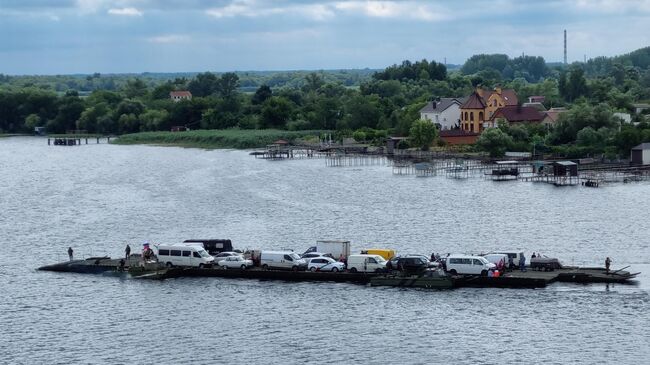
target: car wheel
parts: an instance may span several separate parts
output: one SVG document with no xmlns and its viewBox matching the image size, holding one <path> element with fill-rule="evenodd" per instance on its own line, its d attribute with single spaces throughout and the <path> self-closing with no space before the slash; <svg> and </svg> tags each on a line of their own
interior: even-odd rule
<svg viewBox="0 0 650 365">
<path fill-rule="evenodd" d="M 334 267 L 333 267 L 331 271 L 333 272 L 337 272 L 340 270 L 338 268 Z"/>
<path fill-rule="evenodd" d="M 202 263 L 198 265 L 199 270 L 200 269 L 203 269 L 204 267 L 204 263 L 203 265 Z"/>
<path fill-rule="evenodd" d="M 241 265 L 241 269 L 244 270 L 246 269 L 246 265 Z"/>
<path fill-rule="evenodd" d="M 484 277 L 487 276 L 488 273 L 487 270 L 482 270 L 480 275 Z"/>
<path fill-rule="evenodd" d="M 457 271 L 454 269 L 450 270 L 449 273 L 453 275 L 457 275 Z"/>
<path fill-rule="evenodd" d="M 293 266 L 292 269 L 292 271 L 297 272 L 299 268 L 297 267 L 299 266 Z"/>
<path fill-rule="evenodd" d="M 263 264 L 265 265 L 262 265 L 262 269 L 264 270 L 268 270 L 269 268 L 267 264 Z"/>
<path fill-rule="evenodd" d="M 166 265 L 166 267 L 170 268 L 174 266 L 173 265 L 171 262 L 167 262 Z"/>
<path fill-rule="evenodd" d="M 311 267 L 309 270 L 312 272 L 316 272 L 317 270 L 317 268 L 315 267 Z"/>
<path fill-rule="evenodd" d="M 350 272 L 355 273 L 357 272 L 357 269 L 354 267 L 350 269 Z"/>
</svg>

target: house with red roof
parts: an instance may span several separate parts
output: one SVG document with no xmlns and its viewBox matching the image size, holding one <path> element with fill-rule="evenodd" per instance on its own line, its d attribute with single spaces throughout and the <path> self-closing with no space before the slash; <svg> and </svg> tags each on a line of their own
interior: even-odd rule
<svg viewBox="0 0 650 365">
<path fill-rule="evenodd" d="M 511 106 L 505 106 L 497 109 L 490 119 L 486 124 L 486 127 L 492 128 L 493 127 L 497 127 L 499 123 L 504 122 L 510 125 L 519 124 L 542 123 L 546 115 L 545 113 L 540 111 L 536 108 L 529 106 L 513 105 Z"/>
<path fill-rule="evenodd" d="M 490 120 L 496 111 L 500 108 L 507 106 L 514 106 L 518 105 L 518 99 L 514 89 L 503 89 L 498 87 L 493 90 L 486 90 L 478 87 L 468 98 L 466 102 L 461 107 L 461 129 L 467 132 L 474 133 L 479 133 L 485 128 L 490 126 L 485 123 Z"/>
<path fill-rule="evenodd" d="M 174 102 L 178 102 L 182 100 L 190 100 L 192 99 L 192 95 L 190 91 L 171 91 L 170 93 L 170 97 Z"/>
</svg>

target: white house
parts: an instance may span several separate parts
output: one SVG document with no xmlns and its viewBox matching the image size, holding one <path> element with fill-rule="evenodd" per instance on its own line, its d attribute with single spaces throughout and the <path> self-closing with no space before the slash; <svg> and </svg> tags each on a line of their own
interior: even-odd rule
<svg viewBox="0 0 650 365">
<path fill-rule="evenodd" d="M 420 118 L 423 120 L 428 120 L 437 125 L 438 125 L 441 130 L 447 130 L 452 129 L 460 125 L 460 106 L 464 103 L 466 98 L 441 98 L 430 102 L 420 110 Z"/>
<path fill-rule="evenodd" d="M 638 165 L 650 165 L 650 143 L 643 143 L 638 145 L 631 149 L 631 163 Z"/>
</svg>

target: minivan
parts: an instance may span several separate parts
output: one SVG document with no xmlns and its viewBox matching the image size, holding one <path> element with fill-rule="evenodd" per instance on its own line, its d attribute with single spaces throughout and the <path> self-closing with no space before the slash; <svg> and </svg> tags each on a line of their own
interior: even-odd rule
<svg viewBox="0 0 650 365">
<path fill-rule="evenodd" d="M 510 251 L 495 251 L 487 253 L 490 254 L 504 254 L 508 256 L 506 263 L 506 267 L 512 269 L 518 267 L 519 263 L 520 257 L 524 256 L 524 252 Z M 513 265 L 511 267 L 509 264 L 511 258 L 512 260 Z"/>
<path fill-rule="evenodd" d="M 264 270 L 273 269 L 287 269 L 295 271 L 302 270 L 306 270 L 307 266 L 307 262 L 294 252 L 290 251 L 262 251 L 260 257 L 260 264 Z"/>
<path fill-rule="evenodd" d="M 456 255 L 451 255 L 446 258 L 446 270 L 450 273 L 454 275 L 458 274 L 487 276 L 489 270 L 493 269 L 497 266 L 490 262 L 482 256 Z"/>
<path fill-rule="evenodd" d="M 386 261 L 383 257 L 379 255 L 369 254 L 355 254 L 349 256 L 347 262 L 347 267 L 350 272 L 375 272 L 384 271 L 386 268 Z"/>
<path fill-rule="evenodd" d="M 189 244 L 197 243 L 201 245 L 210 255 L 215 255 L 221 252 L 229 251 L 233 251 L 232 241 L 228 239 L 188 239 L 183 242 Z"/>
<path fill-rule="evenodd" d="M 192 245 L 164 245 L 153 245 L 157 250 L 158 261 L 169 267 L 176 266 L 189 266 L 202 268 L 205 267 L 209 267 L 214 263 L 214 259 L 203 247 Z"/>
</svg>

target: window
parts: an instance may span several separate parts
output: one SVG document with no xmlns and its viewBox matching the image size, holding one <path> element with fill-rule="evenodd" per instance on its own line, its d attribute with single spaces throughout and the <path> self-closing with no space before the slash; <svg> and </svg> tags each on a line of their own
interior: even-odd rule
<svg viewBox="0 0 650 365">
<path fill-rule="evenodd" d="M 292 256 L 286 255 L 284 255 L 284 259 L 288 261 L 292 261 L 294 260 L 290 257 Z"/>
<path fill-rule="evenodd" d="M 452 258 L 449 260 L 450 264 L 460 264 L 462 263 L 462 259 L 454 258 Z"/>
<path fill-rule="evenodd" d="M 171 251 L 171 256 L 181 256 L 181 250 L 171 250 L 170 253 Z"/>
<path fill-rule="evenodd" d="M 161 255 L 168 256 L 169 254 L 169 250 L 167 249 L 163 249 L 159 250 L 159 255 Z"/>
<path fill-rule="evenodd" d="M 474 121 L 474 113 L 472 112 L 470 112 L 470 121 Z"/>
<path fill-rule="evenodd" d="M 196 252 L 193 252 L 193 256 L 194 258 L 198 258 L 202 257 Z"/>
<path fill-rule="evenodd" d="M 472 264 L 472 260 L 470 259 L 462 259 L 462 263 L 466 265 L 470 265 Z"/>
<path fill-rule="evenodd" d="M 368 257 L 367 262 L 370 263 L 376 264 L 378 262 L 373 258 L 369 258 Z"/>
<path fill-rule="evenodd" d="M 466 111 L 464 115 L 465 118 L 464 118 L 466 122 L 468 119 L 468 114 Z"/>
<path fill-rule="evenodd" d="M 479 260 L 477 259 L 473 259 L 473 264 L 476 265 L 481 265 L 482 267 L 483 263 Z"/>
<path fill-rule="evenodd" d="M 484 114 L 483 112 L 479 112 L 479 121 L 485 120 L 484 119 Z"/>
<path fill-rule="evenodd" d="M 470 124 L 470 131 L 473 132 L 474 132 L 474 124 L 472 124 L 474 123 Z"/>
<path fill-rule="evenodd" d="M 182 251 L 182 256 L 185 257 L 190 257 L 191 255 L 191 251 Z"/>
</svg>

